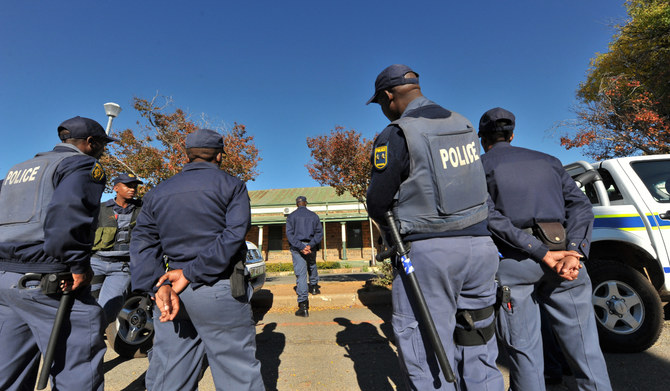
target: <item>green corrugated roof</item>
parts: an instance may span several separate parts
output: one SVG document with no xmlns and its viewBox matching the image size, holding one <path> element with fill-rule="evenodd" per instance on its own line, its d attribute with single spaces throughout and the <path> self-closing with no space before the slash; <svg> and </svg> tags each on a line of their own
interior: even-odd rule
<svg viewBox="0 0 670 391">
<path fill-rule="evenodd" d="M 295 205 L 295 199 L 299 196 L 306 196 L 308 204 L 345 203 L 359 202 L 354 198 L 350 194 L 346 193 L 341 196 L 337 196 L 333 187 L 303 187 L 301 188 L 271 189 L 267 190 L 259 190 L 249 191 L 250 198 L 252 207 L 271 206 Z"/>
</svg>

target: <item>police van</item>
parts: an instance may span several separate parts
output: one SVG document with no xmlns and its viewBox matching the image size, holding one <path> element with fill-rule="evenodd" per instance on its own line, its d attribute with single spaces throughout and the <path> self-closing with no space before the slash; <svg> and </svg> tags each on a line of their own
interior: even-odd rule
<svg viewBox="0 0 670 391">
<path fill-rule="evenodd" d="M 591 201 L 595 217 L 591 249 L 586 266 L 593 285 L 592 299 L 598 326 L 601 346 L 607 351 L 624 352 L 639 352 L 651 347 L 658 339 L 663 328 L 664 314 L 662 302 L 670 299 L 670 155 L 652 155 L 610 159 L 592 164 L 581 161 L 564 166 Z"/>
</svg>

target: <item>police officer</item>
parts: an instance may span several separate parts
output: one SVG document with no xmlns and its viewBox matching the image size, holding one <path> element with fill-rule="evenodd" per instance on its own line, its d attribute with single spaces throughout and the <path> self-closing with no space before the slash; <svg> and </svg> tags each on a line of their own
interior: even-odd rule
<svg viewBox="0 0 670 391">
<path fill-rule="evenodd" d="M 307 200 L 305 196 L 300 196 L 296 198 L 296 204 L 298 208 L 287 217 L 286 228 L 286 235 L 289 243 L 292 256 L 293 267 L 296 278 L 296 291 L 298 298 L 298 309 L 295 314 L 296 316 L 309 317 L 308 311 L 309 305 L 308 296 L 308 292 L 315 295 L 320 294 L 320 289 L 318 283 L 319 279 L 316 261 L 316 256 L 323 234 L 320 220 L 317 214 L 306 208 Z M 309 277 L 309 287 L 307 281 Z"/>
<path fill-rule="evenodd" d="M 421 92 L 417 73 L 405 65 L 391 65 L 380 73 L 375 82 L 375 93 L 368 102 L 378 103 L 386 117 L 392 121 L 375 140 L 372 161 L 373 166 L 367 196 L 368 211 L 371 217 L 381 223 L 385 212 L 392 209 L 404 241 L 411 243 L 410 254 L 416 276 L 424 295 L 449 361 L 456 374 L 460 389 L 504 389 L 503 377 L 496 366 L 497 349 L 494 328 L 493 308 L 496 289 L 494 278 L 498 262 L 497 251 L 487 229 L 486 183 L 479 156 L 479 143 L 471 123 L 462 115 L 445 109 L 424 97 Z M 405 274 L 401 272 L 394 278 L 392 292 L 393 310 L 392 323 L 399 352 L 401 368 L 405 372 L 410 388 L 416 390 L 455 389 L 456 385 L 446 382 L 430 345 L 415 314 Z"/>
<path fill-rule="evenodd" d="M 104 310 L 107 324 L 113 322 L 124 304 L 125 296 L 130 284 L 129 256 L 129 247 L 132 229 L 135 225 L 141 206 L 141 201 L 134 198 L 139 184 L 144 183 L 132 174 L 122 173 L 113 180 L 116 196 L 102 204 L 100 210 L 93 249 L 94 253 L 91 258 L 91 265 L 94 275 L 91 285 L 93 294 L 98 296 L 98 303 Z"/>
<path fill-rule="evenodd" d="M 591 299 L 591 284 L 588 274 L 580 269 L 582 265 L 579 259 L 588 255 L 594 217 L 590 203 L 556 158 L 537 151 L 511 146 L 516 117 L 510 112 L 500 107 L 485 112 L 479 123 L 479 134 L 485 153 L 481 158 L 486 174 L 488 189 L 496 209 L 489 222 L 502 257 L 497 276 L 501 286 L 509 290 L 509 297 L 503 299 L 498 318 L 498 332 L 510 355 L 510 386 L 514 391 L 545 390 L 539 305 L 543 307 L 575 377 L 580 390 L 611 390 L 607 369 L 600 349 Z"/>
<path fill-rule="evenodd" d="M 155 334 L 152 353 L 146 376 L 147 390 L 191 390 L 196 389 L 206 355 L 217 389 L 232 390 L 264 390 L 259 362 L 256 358 L 255 328 L 250 305 L 251 288 L 244 276 L 244 262 L 246 255 L 245 236 L 251 224 L 249 197 L 244 183 L 219 169 L 223 151 L 223 137 L 213 130 L 199 129 L 186 137 L 186 151 L 189 161 L 180 173 L 164 181 L 145 195 L 131 242 L 131 279 L 133 289 L 150 292 L 155 296 L 154 323 Z"/>
<path fill-rule="evenodd" d="M 104 171 L 96 159 L 102 155 L 105 145 L 115 139 L 108 137 L 100 124 L 90 118 L 74 117 L 63 122 L 58 128 L 58 135 L 62 142 L 54 147 L 52 151 L 40 153 L 33 158 L 12 167 L 4 180 L 0 200 L 0 390 L 30 390 L 34 389 L 41 352 L 45 352 L 59 304 L 60 293 L 45 295 L 39 286 L 47 276 L 54 273 L 62 273 L 58 277 L 66 290 L 74 292 L 74 302 L 57 345 L 54 362 L 51 372 L 52 389 L 71 390 L 103 390 L 102 366 L 105 346 L 102 336 L 102 310 L 91 295 L 89 283 L 92 274 L 89 261 L 100 197 L 104 189 L 106 180 Z M 71 273 L 72 281 L 66 283 L 66 272 Z"/>
</svg>

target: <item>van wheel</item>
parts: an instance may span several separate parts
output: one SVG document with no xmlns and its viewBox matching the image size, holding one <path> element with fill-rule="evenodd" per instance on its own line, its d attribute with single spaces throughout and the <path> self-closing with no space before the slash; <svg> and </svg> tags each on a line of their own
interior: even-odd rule
<svg viewBox="0 0 670 391">
<path fill-rule="evenodd" d="M 152 316 L 153 304 L 151 298 L 146 295 L 133 295 L 127 299 L 116 320 L 109 325 L 106 330 L 107 340 L 109 344 L 120 357 L 128 358 L 145 357 L 147 353 L 151 348 L 153 344 L 153 337 L 154 333 Z"/>
<path fill-rule="evenodd" d="M 638 271 L 622 263 L 613 261 L 597 261 L 587 269 L 593 285 L 592 298 L 599 333 L 600 345 L 604 350 L 612 352 L 641 352 L 652 346 L 658 339 L 662 330 L 664 314 L 660 298 L 656 290 L 646 278 Z"/>
</svg>

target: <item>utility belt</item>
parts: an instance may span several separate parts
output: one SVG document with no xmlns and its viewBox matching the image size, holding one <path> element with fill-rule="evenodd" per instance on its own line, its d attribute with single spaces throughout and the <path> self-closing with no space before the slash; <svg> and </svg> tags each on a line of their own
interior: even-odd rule
<svg viewBox="0 0 670 391">
<path fill-rule="evenodd" d="M 532 227 L 523 229 L 522 230 L 535 237 L 548 247 L 549 251 L 563 250 L 567 250 L 567 239 L 565 229 L 560 222 L 538 222 Z"/>
<path fill-rule="evenodd" d="M 230 280 L 231 292 L 232 297 L 239 299 L 247 296 L 247 285 L 249 278 L 245 265 L 244 258 L 234 264 L 229 265 L 218 277 L 222 280 Z M 164 255 L 163 258 L 165 265 L 167 271 L 178 269 L 183 269 L 189 262 L 183 262 L 171 261 L 167 255 Z"/>
<path fill-rule="evenodd" d="M 29 289 L 38 286 L 45 295 L 53 295 L 58 293 L 62 293 L 61 285 L 63 281 L 73 281 L 72 273 L 68 272 L 61 272 L 57 273 L 48 273 L 44 274 L 38 273 L 26 273 L 18 280 L 18 289 Z"/>
<path fill-rule="evenodd" d="M 112 263 L 119 262 L 126 262 L 126 263 L 130 262 L 130 256 L 128 255 L 114 256 L 106 256 L 97 254 L 93 254 L 93 256 L 103 261 Z"/>
</svg>

